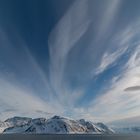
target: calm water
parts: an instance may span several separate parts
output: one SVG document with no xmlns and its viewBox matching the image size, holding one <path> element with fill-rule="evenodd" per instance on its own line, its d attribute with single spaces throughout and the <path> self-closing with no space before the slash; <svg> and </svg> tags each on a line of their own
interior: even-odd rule
<svg viewBox="0 0 140 140">
<path fill-rule="evenodd" d="M 0 140 L 140 140 L 140 135 L 114 135 L 110 136 L 106 135 L 103 136 L 99 135 L 32 135 L 13 134 L 15 135 L 11 134 L 12 135 L 8 134 L 6 135 L 0 135 Z"/>
</svg>

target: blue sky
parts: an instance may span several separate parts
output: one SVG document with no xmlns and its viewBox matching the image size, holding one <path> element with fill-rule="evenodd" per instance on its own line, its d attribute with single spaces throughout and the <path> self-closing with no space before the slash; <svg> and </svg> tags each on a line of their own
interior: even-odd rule
<svg viewBox="0 0 140 140">
<path fill-rule="evenodd" d="M 139 116 L 140 102 L 140 43 L 139 39 L 140 35 L 139 0 L 89 0 L 76 0 L 72 1 L 68 0 L 52 1 L 47 0 L 27 0 L 21 1 L 15 0 L 11 1 L 0 1 L 0 119 L 5 119 L 12 116 L 47 117 L 55 114 L 75 118 L 83 118 L 95 121 L 111 121 L 130 117 Z"/>
</svg>

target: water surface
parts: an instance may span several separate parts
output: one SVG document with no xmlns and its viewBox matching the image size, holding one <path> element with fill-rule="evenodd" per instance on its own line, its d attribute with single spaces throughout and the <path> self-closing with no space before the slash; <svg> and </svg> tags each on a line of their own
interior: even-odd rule
<svg viewBox="0 0 140 140">
<path fill-rule="evenodd" d="M 33 134 L 29 135 L 31 134 L 28 135 L 26 134 L 4 134 L 0 135 L 0 140 L 140 140 L 140 135 L 82 135 L 84 134 L 76 135 L 78 134 L 70 135 L 72 134 L 68 135 L 44 135 L 46 134 L 42 135 L 44 134 L 39 135 Z"/>
</svg>

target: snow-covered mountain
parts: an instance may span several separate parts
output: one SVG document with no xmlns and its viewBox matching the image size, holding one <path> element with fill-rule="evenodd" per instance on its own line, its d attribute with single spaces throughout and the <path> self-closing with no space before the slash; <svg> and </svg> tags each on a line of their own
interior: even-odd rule
<svg viewBox="0 0 140 140">
<path fill-rule="evenodd" d="M 111 134 L 116 132 L 114 131 L 110 128 L 104 124 L 102 123 L 95 123 L 87 121 L 83 120 L 85 119 L 80 119 L 82 120 L 79 120 L 80 124 L 87 128 L 88 131 L 86 132 L 91 133 L 96 133 Z"/>
<path fill-rule="evenodd" d="M 15 117 L 5 120 L 7 121 L 1 122 L 1 132 L 4 133 L 33 133 L 42 134 L 40 133 L 47 134 L 77 134 L 75 133 L 82 134 L 112 134 L 115 132 L 102 123 L 95 123 L 87 121 L 83 120 L 85 119 L 78 120 L 74 120 L 58 116 L 54 116 L 54 117 L 48 119 L 42 118 L 38 118 L 34 119 L 23 117 Z"/>
</svg>

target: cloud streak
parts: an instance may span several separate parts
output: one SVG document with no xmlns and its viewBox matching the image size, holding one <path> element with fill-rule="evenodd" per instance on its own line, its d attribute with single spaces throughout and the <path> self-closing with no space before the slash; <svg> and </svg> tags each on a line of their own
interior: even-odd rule
<svg viewBox="0 0 140 140">
<path fill-rule="evenodd" d="M 88 17 L 88 5 L 87 1 L 83 0 L 80 1 L 76 1 L 70 8 L 66 13 L 61 19 L 53 30 L 50 34 L 49 39 L 50 62 L 50 73 L 49 78 L 50 76 L 50 81 L 52 89 L 52 94 L 54 94 L 62 104 L 69 98 L 70 100 L 72 96 L 74 98 L 71 100 L 70 101 L 74 103 L 75 99 L 76 97 L 77 99 L 78 92 L 77 95 L 73 94 L 70 90 L 68 90 L 65 84 L 64 76 L 67 59 L 69 53 L 75 45 L 85 33 L 89 27 L 90 21 Z M 78 12 L 81 11 L 81 13 Z"/>
</svg>

